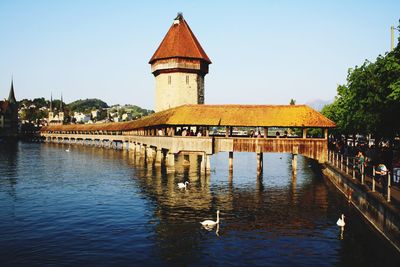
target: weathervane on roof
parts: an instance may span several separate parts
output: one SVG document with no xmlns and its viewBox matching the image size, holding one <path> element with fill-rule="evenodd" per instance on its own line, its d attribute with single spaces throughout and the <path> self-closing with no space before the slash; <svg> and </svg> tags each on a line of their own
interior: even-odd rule
<svg viewBox="0 0 400 267">
<path fill-rule="evenodd" d="M 178 12 L 177 15 L 178 16 L 174 19 L 177 20 L 183 19 L 183 13 L 182 12 Z"/>
<path fill-rule="evenodd" d="M 174 24 L 179 24 L 182 19 L 183 21 L 183 14 L 182 12 L 178 12 L 177 15 L 178 16 L 174 19 L 173 24 L 176 25 Z"/>
</svg>

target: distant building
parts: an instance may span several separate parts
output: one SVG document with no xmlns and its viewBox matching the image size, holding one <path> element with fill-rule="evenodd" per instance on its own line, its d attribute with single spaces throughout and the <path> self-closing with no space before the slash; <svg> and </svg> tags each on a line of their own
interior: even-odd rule
<svg viewBox="0 0 400 267">
<path fill-rule="evenodd" d="M 122 120 L 124 121 L 128 121 L 132 120 L 132 114 L 130 113 L 126 113 L 122 114 Z"/>
<path fill-rule="evenodd" d="M 0 101 L 0 137 L 16 137 L 18 133 L 18 104 L 15 97 L 13 83 L 13 79 L 11 82 L 11 86 L 8 99 L 3 101 Z"/>
<path fill-rule="evenodd" d="M 197 39 L 184 19 L 182 14 L 178 14 L 166 35 L 150 60 L 151 70 L 156 80 L 155 112 L 157 112 L 185 104 L 204 104 L 204 78 L 209 69 L 210 60 Z"/>
<path fill-rule="evenodd" d="M 98 110 L 94 110 L 92 111 L 91 112 L 92 118 L 95 119 L 98 117 L 99 117 L 100 113 L 100 111 Z"/>
<path fill-rule="evenodd" d="M 63 105 L 63 99 L 61 94 L 61 99 L 60 106 L 58 114 L 54 114 L 52 103 L 53 101 L 51 95 L 50 108 L 48 118 L 48 124 L 51 125 L 63 125 L 65 120 L 64 116 Z"/>
<path fill-rule="evenodd" d="M 81 112 L 76 112 L 75 111 L 74 116 L 73 116 L 77 123 L 86 123 L 90 121 L 91 120 L 91 116 L 83 113 Z"/>
</svg>

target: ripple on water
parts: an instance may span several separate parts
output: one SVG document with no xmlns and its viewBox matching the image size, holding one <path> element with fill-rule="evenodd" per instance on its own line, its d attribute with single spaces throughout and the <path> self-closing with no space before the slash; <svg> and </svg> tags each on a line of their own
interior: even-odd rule
<svg viewBox="0 0 400 267">
<path fill-rule="evenodd" d="M 88 147 L 71 146 L 71 153 L 65 153 L 65 146 L 57 145 L 21 143 L 13 148 L 0 151 L 0 259 L 4 266 L 27 265 L 122 265 L 189 266 L 299 265 L 353 265 L 372 266 L 377 264 L 390 265 L 387 260 L 398 256 L 373 232 L 343 198 L 326 187 L 315 164 L 299 156 L 297 177 L 291 176 L 290 155 L 264 154 L 264 174 L 257 178 L 254 154 L 236 153 L 234 159 L 234 174 L 230 178 L 227 163 L 227 154 L 222 153 L 212 156 L 213 173 L 206 177 L 199 175 L 195 166 L 177 166 L 178 172 L 172 174 L 137 161 L 131 153 Z M 218 231 L 205 231 L 199 222 L 205 219 L 216 219 L 217 209 L 221 210 L 221 222 Z M 338 217 L 344 211 L 348 220 L 342 241 L 335 223 Z M 178 189 L 177 182 L 190 181 L 187 191 Z"/>
</svg>

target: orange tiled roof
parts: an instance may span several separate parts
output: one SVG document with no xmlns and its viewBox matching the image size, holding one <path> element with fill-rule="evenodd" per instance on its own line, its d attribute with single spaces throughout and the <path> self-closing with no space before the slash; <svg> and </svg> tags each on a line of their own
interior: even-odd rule
<svg viewBox="0 0 400 267">
<path fill-rule="evenodd" d="M 136 127 L 145 127 L 145 125 L 197 125 L 220 126 L 236 126 L 289 127 L 336 127 L 335 123 L 313 109 L 305 105 L 184 105 L 156 113 L 135 122 Z"/>
<path fill-rule="evenodd" d="M 156 51 L 152 57 L 149 62 L 151 64 L 155 61 L 160 59 L 175 58 L 184 58 L 201 59 L 211 64 L 210 60 L 197 39 L 184 19 L 182 15 L 178 15 L 174 22 Z"/>
<path fill-rule="evenodd" d="M 76 125 L 57 125 L 44 127 L 42 130 L 86 131 L 126 131 L 148 127 L 171 125 L 177 125 L 186 126 L 190 125 L 197 126 L 241 126 L 254 127 L 258 126 L 263 127 L 323 127 L 332 128 L 337 125 L 320 113 L 305 105 L 183 105 L 147 116 L 138 120 L 125 122 L 102 124 Z"/>
</svg>

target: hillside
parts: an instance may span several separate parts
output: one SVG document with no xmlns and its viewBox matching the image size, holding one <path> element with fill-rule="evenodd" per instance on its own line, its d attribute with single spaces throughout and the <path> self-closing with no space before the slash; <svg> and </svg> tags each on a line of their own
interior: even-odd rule
<svg viewBox="0 0 400 267">
<path fill-rule="evenodd" d="M 68 104 L 68 106 L 71 112 L 89 112 L 92 110 L 106 108 L 110 107 L 105 102 L 99 99 L 94 99 L 96 98 L 93 99 L 77 100 Z"/>
</svg>

